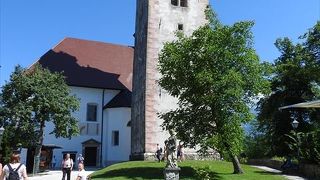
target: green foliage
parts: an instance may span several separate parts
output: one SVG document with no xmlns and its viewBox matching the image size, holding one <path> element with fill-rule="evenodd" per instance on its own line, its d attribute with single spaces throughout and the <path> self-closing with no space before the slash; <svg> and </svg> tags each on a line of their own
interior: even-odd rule
<svg viewBox="0 0 320 180">
<path fill-rule="evenodd" d="M 250 159 L 258 159 L 262 158 L 271 157 L 271 149 L 269 145 L 267 144 L 268 140 L 264 134 L 260 132 L 259 131 L 257 128 L 258 127 L 258 123 L 256 119 L 255 119 L 249 123 L 250 125 L 250 131 L 247 132 L 244 141 L 244 149 L 242 155 L 247 158 Z"/>
<path fill-rule="evenodd" d="M 210 180 L 215 179 L 215 175 L 216 176 L 210 169 L 210 166 L 204 166 L 206 167 L 193 168 L 195 169 L 196 179 L 203 180 Z"/>
<path fill-rule="evenodd" d="M 2 164 L 6 164 L 10 162 L 10 158 L 12 154 L 12 151 L 16 145 L 16 144 L 13 143 L 16 142 L 15 139 L 9 138 L 8 135 L 9 131 L 7 130 L 5 130 L 3 135 L 1 143 L 1 153 L 0 153 L 2 157 L 1 156 L 1 160 L 0 158 Z"/>
<path fill-rule="evenodd" d="M 303 133 L 303 132 L 296 133 L 293 131 L 289 132 L 291 133 L 285 136 L 289 137 L 290 141 L 286 143 L 292 152 L 291 156 L 293 157 L 297 157 L 298 150 L 299 152 L 300 159 L 304 162 L 309 163 L 316 163 L 320 164 L 320 130 L 315 130 L 317 131 L 312 131 L 307 133 Z"/>
<path fill-rule="evenodd" d="M 278 39 L 275 44 L 281 54 L 275 61 L 273 65 L 273 73 L 269 78 L 271 83 L 272 93 L 259 102 L 258 114 L 259 129 L 268 141 L 267 145 L 271 147 L 271 155 L 285 156 L 293 152 L 285 142 L 293 142 L 291 138 L 285 135 L 290 133 L 292 129 L 291 123 L 294 117 L 299 123 L 297 131 L 304 133 L 312 132 L 320 128 L 320 111 L 313 109 L 295 109 L 279 111 L 278 108 L 284 106 L 307 101 L 318 99 L 320 98 L 320 26 L 320 22 L 316 22 L 318 23 L 311 29 L 305 35 L 301 37 L 302 43 L 293 44 L 289 38 Z"/>
<path fill-rule="evenodd" d="M 265 141 L 266 141 L 265 137 L 263 135 L 259 135 L 251 136 L 247 135 L 249 136 L 246 136 L 244 144 L 245 144 L 244 151 L 245 156 L 249 159 L 257 159 L 264 158 L 269 156 L 270 148 L 270 147 L 266 145 Z"/>
<path fill-rule="evenodd" d="M 287 158 L 275 156 L 270 159 L 280 161 L 285 161 L 286 159 Z"/>
<path fill-rule="evenodd" d="M 268 83 L 264 78 L 265 70 L 265 65 L 260 64 L 259 59 L 252 45 L 253 43 L 251 28 L 254 22 L 239 22 L 230 26 L 219 24 L 217 18 L 208 22 L 215 22 L 202 27 L 193 32 L 191 36 L 178 36 L 177 40 L 165 44 L 159 56 L 159 70 L 162 75 L 159 81 L 160 86 L 166 90 L 169 94 L 178 98 L 178 102 L 179 108 L 159 115 L 164 120 L 163 127 L 168 130 L 171 129 L 177 132 L 177 137 L 192 147 L 199 144 L 204 148 L 215 148 L 221 153 L 227 152 L 228 155 L 237 155 L 241 152 L 244 135 L 241 124 L 252 120 L 253 116 L 250 112 L 248 105 L 252 103 L 253 98 L 260 93 L 268 93 Z M 210 18 L 216 18 L 213 14 Z"/>
<path fill-rule="evenodd" d="M 43 131 L 45 126 L 45 122 L 51 121 L 55 126 L 52 132 L 57 137 L 62 137 L 69 138 L 72 136 L 77 135 L 79 131 L 78 129 L 77 120 L 70 114 L 79 108 L 79 101 L 75 96 L 69 95 L 69 88 L 66 84 L 63 75 L 59 73 L 51 73 L 48 69 L 43 69 L 39 64 L 30 69 L 26 70 L 17 65 L 14 72 L 11 74 L 10 81 L 3 86 L 2 94 L 2 112 L 0 118 L 0 124 L 4 126 L 7 137 L 10 141 L 11 147 L 19 143 L 26 147 L 38 145 L 42 145 L 43 135 Z"/>
</svg>

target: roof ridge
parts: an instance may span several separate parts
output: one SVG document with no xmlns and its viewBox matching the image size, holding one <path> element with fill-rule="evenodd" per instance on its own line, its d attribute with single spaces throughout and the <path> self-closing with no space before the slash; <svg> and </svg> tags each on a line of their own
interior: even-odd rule
<svg viewBox="0 0 320 180">
<path fill-rule="evenodd" d="M 66 39 L 68 38 L 66 37 L 64 38 L 58 42 L 55 46 L 52 47 L 54 48 L 50 48 L 49 50 L 47 50 L 45 54 L 51 50 L 55 49 L 57 47 Z M 43 55 L 39 57 L 35 62 L 30 65 L 27 69 L 29 69 L 34 66 L 34 65 L 38 63 L 39 60 L 40 62 L 40 60 Z"/>
<path fill-rule="evenodd" d="M 97 43 L 105 44 L 115 46 L 119 46 L 127 48 L 133 48 L 133 46 L 131 45 L 126 45 L 113 43 L 100 41 L 96 40 L 83 39 L 71 37 L 65 37 L 61 42 L 68 39 L 73 40 L 84 41 L 88 42 Z"/>
</svg>

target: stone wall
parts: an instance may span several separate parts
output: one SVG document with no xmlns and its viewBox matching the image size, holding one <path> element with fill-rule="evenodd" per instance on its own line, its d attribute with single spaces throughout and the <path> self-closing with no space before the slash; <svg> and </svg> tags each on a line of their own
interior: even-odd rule
<svg viewBox="0 0 320 180">
<path fill-rule="evenodd" d="M 206 156 L 202 156 L 197 153 L 186 153 L 184 156 L 184 160 L 221 160 L 219 153 L 210 153 L 210 154 Z M 153 153 L 145 153 L 143 159 L 149 161 L 155 161 L 157 160 L 155 154 Z M 165 156 L 164 155 L 163 152 L 161 157 Z"/>
<path fill-rule="evenodd" d="M 131 118 L 132 116 L 131 159 L 146 158 L 148 153 L 153 153 L 157 144 L 164 147 L 164 140 L 170 135 L 161 128 L 162 120 L 158 118 L 158 113 L 167 111 L 177 106 L 177 100 L 171 96 L 167 94 L 164 90 L 159 87 L 158 82 L 160 75 L 157 69 L 158 59 L 158 55 L 162 48 L 164 43 L 175 39 L 175 33 L 178 29 L 178 24 L 183 24 L 183 32 L 190 35 L 194 30 L 206 22 L 204 11 L 210 1 L 206 0 L 188 0 L 188 7 L 175 6 L 171 4 L 171 0 L 137 0 L 137 4 L 135 42 L 135 47 L 133 71 L 132 113 Z"/>
<path fill-rule="evenodd" d="M 146 132 L 146 152 L 153 152 L 157 144 L 164 147 L 164 140 L 168 138 L 169 136 L 168 132 L 164 131 L 161 126 L 164 121 L 158 117 L 158 113 L 164 113 L 177 108 L 177 99 L 171 96 L 163 89 L 159 86 L 157 82 L 161 76 L 157 69 L 158 60 L 158 56 L 163 47 L 164 43 L 173 41 L 176 37 L 175 34 L 178 30 L 178 24 L 183 24 L 183 33 L 189 35 L 200 26 L 206 23 L 204 10 L 209 3 L 208 0 L 188 0 L 188 4 L 187 7 L 175 6 L 171 4 L 171 0 L 158 0 L 156 1 L 149 1 L 149 14 L 147 50 L 146 83 L 146 110 L 145 114 Z"/>
<path fill-rule="evenodd" d="M 306 177 L 311 178 L 320 178 L 320 167 L 319 165 L 311 164 L 306 164 L 303 163 L 299 164 L 299 171 L 287 171 L 284 173 L 295 174 L 300 174 Z M 248 164 L 253 165 L 261 165 L 270 167 L 275 169 L 282 170 L 280 166 L 284 163 L 283 162 L 278 160 L 262 159 L 250 159 L 249 161 L 248 159 Z"/>
<path fill-rule="evenodd" d="M 317 178 L 320 179 L 320 165 L 303 164 L 302 164 L 300 164 L 299 169 L 300 172 L 307 177 L 313 178 Z"/>
<path fill-rule="evenodd" d="M 281 170 L 281 166 L 283 163 L 282 161 L 267 159 L 249 159 L 247 163 L 251 165 L 259 165 L 268 166 L 268 167 L 276 169 Z"/>
</svg>

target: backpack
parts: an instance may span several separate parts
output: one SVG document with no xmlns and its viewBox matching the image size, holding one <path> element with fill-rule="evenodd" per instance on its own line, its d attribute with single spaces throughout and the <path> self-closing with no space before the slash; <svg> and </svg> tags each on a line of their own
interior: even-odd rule
<svg viewBox="0 0 320 180">
<path fill-rule="evenodd" d="M 21 164 L 16 168 L 18 169 L 13 170 L 13 169 L 10 164 L 7 164 L 7 165 L 9 169 L 9 175 L 7 179 L 8 180 L 20 180 L 20 177 L 18 172 L 19 168 L 23 165 Z"/>
</svg>

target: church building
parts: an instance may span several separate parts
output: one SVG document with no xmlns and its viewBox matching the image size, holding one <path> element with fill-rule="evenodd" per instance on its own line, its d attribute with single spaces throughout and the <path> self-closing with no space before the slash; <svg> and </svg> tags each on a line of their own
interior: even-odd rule
<svg viewBox="0 0 320 180">
<path fill-rule="evenodd" d="M 45 130 L 44 144 L 42 152 L 47 157 L 42 157 L 40 164 L 44 170 L 49 164 L 54 155 L 57 162 L 61 162 L 64 155 L 68 152 L 75 161 L 77 155 L 82 154 L 85 159 L 84 164 L 88 166 L 100 167 L 114 162 L 125 161 L 129 159 L 131 143 L 130 142 L 131 130 L 130 126 L 131 112 L 132 75 L 133 55 L 134 49 L 131 47 L 93 41 L 84 40 L 72 38 L 66 38 L 57 45 L 46 53 L 36 62 L 53 72 L 62 72 L 66 78 L 66 82 L 71 90 L 70 94 L 76 96 L 80 101 L 80 109 L 73 114 L 79 122 L 80 135 L 70 138 L 72 139 L 56 138 L 52 133 L 53 127 L 53 123 L 47 123 Z M 28 152 L 27 162 L 33 161 L 28 161 L 28 157 L 32 157 L 32 153 Z M 50 146 L 56 149 L 50 150 Z"/>
<path fill-rule="evenodd" d="M 157 83 L 160 75 L 157 69 L 158 55 L 164 43 L 175 39 L 175 34 L 178 30 L 189 36 L 196 29 L 206 23 L 204 11 L 209 4 L 208 0 L 137 0 L 135 39 L 135 46 L 132 47 L 72 38 L 65 38 L 45 54 L 36 62 L 52 71 L 63 73 L 71 90 L 71 94 L 77 96 L 80 101 L 80 110 L 73 114 L 79 121 L 80 135 L 70 139 L 56 138 L 50 134 L 53 128 L 53 124 L 47 123 L 46 128 L 43 153 L 50 149 L 47 158 L 43 158 L 46 163 L 50 162 L 52 157 L 56 157 L 57 162 L 61 162 L 64 154 L 69 153 L 74 159 L 79 153 L 84 156 L 85 165 L 98 167 L 107 165 L 115 162 L 139 159 L 148 159 L 153 158 L 157 143 L 164 147 L 164 140 L 170 135 L 161 128 L 162 120 L 158 118 L 157 113 L 167 111 L 176 106 L 177 100 L 166 93 Z"/>
</svg>

